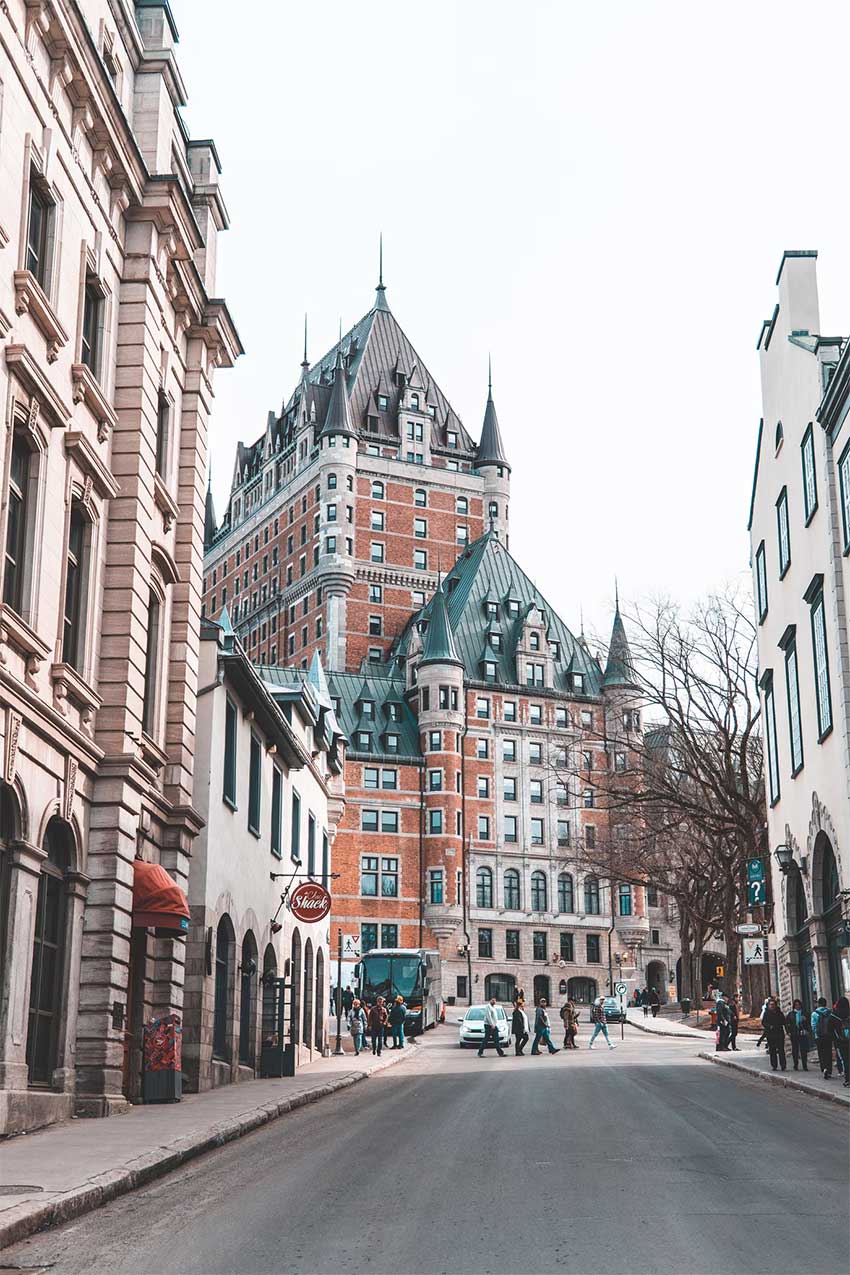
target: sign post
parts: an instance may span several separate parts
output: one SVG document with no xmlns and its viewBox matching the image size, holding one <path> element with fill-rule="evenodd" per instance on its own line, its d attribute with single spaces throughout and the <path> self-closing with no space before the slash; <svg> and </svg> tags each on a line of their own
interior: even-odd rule
<svg viewBox="0 0 850 1275">
<path fill-rule="evenodd" d="M 334 1052 L 334 1056 L 342 1056 L 344 1051 L 341 1045 L 342 990 L 341 985 L 342 961 L 343 933 L 340 927 L 338 933 L 337 992 L 337 1015 L 336 1044 Z"/>
<path fill-rule="evenodd" d="M 621 1040 L 624 1040 L 624 1022 L 625 1016 L 624 997 L 627 992 L 627 984 L 623 982 L 617 982 L 614 989 L 619 999 L 621 1015 L 620 1019 L 621 1031 Z"/>
</svg>

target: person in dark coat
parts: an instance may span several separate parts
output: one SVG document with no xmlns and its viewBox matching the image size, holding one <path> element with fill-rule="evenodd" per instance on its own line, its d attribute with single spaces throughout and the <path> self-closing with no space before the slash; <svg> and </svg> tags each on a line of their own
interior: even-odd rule
<svg viewBox="0 0 850 1275">
<path fill-rule="evenodd" d="M 846 996 L 842 996 L 837 1000 L 828 1020 L 828 1026 L 836 1052 L 842 1064 L 843 1078 L 843 1087 L 850 1087 L 850 1002 Z"/>
<path fill-rule="evenodd" d="M 640 993 L 640 1005 L 642 1005 L 644 1017 L 648 1016 L 649 1010 L 649 991 L 647 987 L 644 987 Z"/>
<path fill-rule="evenodd" d="M 736 1041 L 739 1027 L 740 1007 L 737 996 L 731 996 L 729 1003 L 730 1028 L 729 1041 L 729 1049 L 738 1052 Z"/>
<path fill-rule="evenodd" d="M 648 994 L 648 1001 L 651 1012 L 653 1018 L 657 1017 L 660 1007 L 660 997 L 657 989 L 653 987 Z"/>
<path fill-rule="evenodd" d="M 725 994 L 721 992 L 715 1003 L 716 1019 L 718 1032 L 717 1037 L 716 1052 L 724 1052 L 728 1050 L 731 1031 L 731 1014 L 729 1004 L 725 998 Z"/>
<path fill-rule="evenodd" d="M 522 999 L 517 999 L 512 1013 L 512 1032 L 515 1042 L 515 1056 L 523 1056 L 525 1046 L 529 1039 L 529 1023 Z"/>
<path fill-rule="evenodd" d="M 388 1019 L 383 996 L 378 996 L 375 1003 L 368 1012 L 368 1024 L 373 1054 L 381 1055 Z"/>
<path fill-rule="evenodd" d="M 761 1019 L 767 1042 L 771 1068 L 776 1071 L 778 1066 L 784 1071 L 786 1068 L 785 1040 L 786 1024 L 785 1016 L 774 997 L 769 997 Z"/>
<path fill-rule="evenodd" d="M 352 989 L 347 986 L 342 993 L 342 1000 L 343 1010 L 346 1015 L 350 1014 L 353 1006 L 354 996 Z"/>
<path fill-rule="evenodd" d="M 819 997 L 816 1006 L 811 1015 L 811 1030 L 818 1056 L 818 1063 L 824 1079 L 831 1079 L 832 1071 L 833 1040 L 829 1027 L 830 1010 L 824 997 Z"/>
<path fill-rule="evenodd" d="M 809 1014 L 805 1011 L 801 999 L 795 998 L 791 1009 L 786 1017 L 786 1027 L 791 1045 L 793 1064 L 794 1070 L 798 1070 L 801 1062 L 804 1071 L 808 1071 L 808 1053 L 811 1046 L 811 1024 Z"/>
<path fill-rule="evenodd" d="M 404 1027 L 406 1018 L 407 1008 L 402 996 L 397 995 L 388 1012 L 388 1021 L 392 1032 L 393 1040 L 392 1049 L 405 1048 Z"/>
</svg>

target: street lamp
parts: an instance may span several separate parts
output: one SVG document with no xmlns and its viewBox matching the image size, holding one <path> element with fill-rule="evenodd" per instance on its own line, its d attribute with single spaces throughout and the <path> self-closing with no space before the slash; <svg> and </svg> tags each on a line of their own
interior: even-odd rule
<svg viewBox="0 0 850 1275">
<path fill-rule="evenodd" d="M 786 844 L 781 844 L 776 847 L 774 853 L 780 870 L 783 875 L 787 875 L 791 868 L 793 863 L 793 848 Z"/>
</svg>

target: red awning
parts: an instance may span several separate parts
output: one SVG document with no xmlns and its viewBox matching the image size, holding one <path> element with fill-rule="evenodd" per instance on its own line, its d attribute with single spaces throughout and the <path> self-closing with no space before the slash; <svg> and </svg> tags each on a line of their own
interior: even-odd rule
<svg viewBox="0 0 850 1275">
<path fill-rule="evenodd" d="M 137 928 L 153 927 L 185 934 L 188 930 L 190 914 L 186 895 L 161 865 L 136 859 L 134 865 L 133 904 L 132 925 Z"/>
</svg>

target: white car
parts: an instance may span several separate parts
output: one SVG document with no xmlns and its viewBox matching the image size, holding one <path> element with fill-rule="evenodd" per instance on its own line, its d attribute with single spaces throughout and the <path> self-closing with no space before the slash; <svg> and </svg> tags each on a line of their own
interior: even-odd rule
<svg viewBox="0 0 850 1275">
<path fill-rule="evenodd" d="M 472 1005 L 459 1021 L 459 1044 L 462 1049 L 466 1045 L 480 1047 L 484 1036 L 484 1026 L 486 1005 Z M 510 1044 L 510 1023 L 502 1006 L 498 1005 L 495 1008 L 499 1022 L 497 1027 L 500 1045 Z M 493 1042 L 488 1042 L 488 1047 L 493 1047 Z"/>
</svg>

